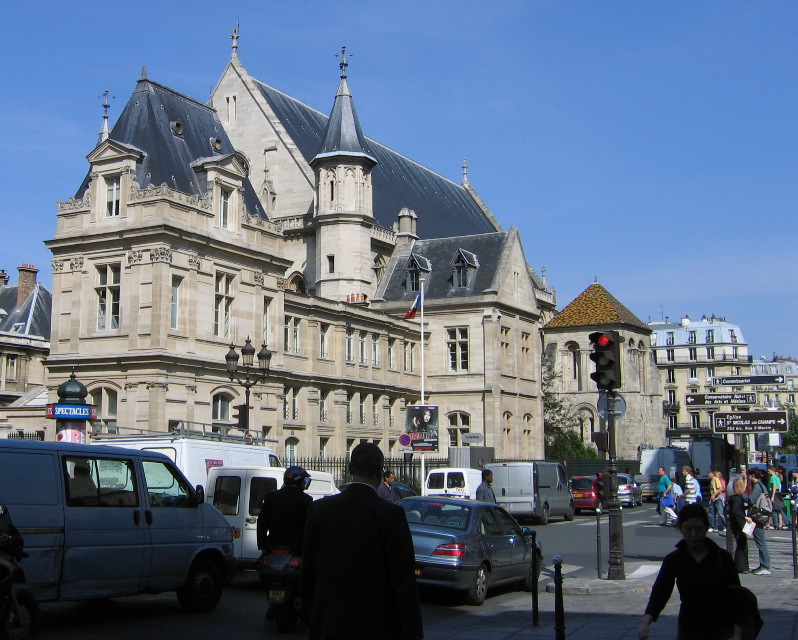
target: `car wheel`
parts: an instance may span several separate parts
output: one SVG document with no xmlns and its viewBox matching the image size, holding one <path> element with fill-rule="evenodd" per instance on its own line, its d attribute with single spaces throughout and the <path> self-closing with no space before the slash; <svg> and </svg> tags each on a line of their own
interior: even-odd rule
<svg viewBox="0 0 798 640">
<path fill-rule="evenodd" d="M 466 596 L 466 603 L 470 605 L 478 606 L 483 604 L 487 594 L 489 578 L 489 571 L 486 565 L 482 563 L 476 572 L 471 587 Z"/>
<path fill-rule="evenodd" d="M 185 585 L 177 591 L 178 600 L 183 609 L 190 612 L 204 612 L 211 611 L 218 603 L 222 595 L 223 583 L 222 571 L 216 563 L 206 559 L 197 559 L 191 566 Z"/>
<path fill-rule="evenodd" d="M 564 516 L 565 521 L 571 521 L 574 519 L 575 509 L 573 501 L 571 501 L 568 510 Z"/>
<path fill-rule="evenodd" d="M 541 525 L 546 525 L 549 523 L 550 511 L 549 506 L 546 502 L 543 506 L 542 513 L 539 520 Z"/>
<path fill-rule="evenodd" d="M 29 591 L 25 590 L 17 593 L 17 602 L 19 610 L 19 615 L 14 611 L 13 607 L 9 607 L 5 612 L 5 619 L 0 622 L 0 636 L 13 640 L 32 640 L 37 637 L 37 631 L 39 616 L 38 603 Z"/>
</svg>

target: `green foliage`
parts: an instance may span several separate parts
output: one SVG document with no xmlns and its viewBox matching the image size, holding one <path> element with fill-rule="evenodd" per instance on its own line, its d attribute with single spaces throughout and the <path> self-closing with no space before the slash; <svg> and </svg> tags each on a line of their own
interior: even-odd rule
<svg viewBox="0 0 798 640">
<path fill-rule="evenodd" d="M 781 453 L 798 453 L 798 415 L 792 407 L 788 407 L 789 423 L 789 431 L 783 435 Z"/>
<path fill-rule="evenodd" d="M 556 372 L 550 359 L 546 358 L 543 363 L 542 374 L 542 384 L 544 419 L 544 434 L 547 459 L 554 460 L 597 459 L 598 455 L 596 450 L 584 443 L 575 428 L 579 423 L 576 417 L 571 413 L 571 409 L 562 399 L 558 391 L 559 383 L 561 376 Z"/>
</svg>

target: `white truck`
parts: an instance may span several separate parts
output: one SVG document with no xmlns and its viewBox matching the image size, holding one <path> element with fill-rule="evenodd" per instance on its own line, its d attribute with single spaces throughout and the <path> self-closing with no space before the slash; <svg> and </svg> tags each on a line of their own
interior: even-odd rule
<svg viewBox="0 0 798 640">
<path fill-rule="evenodd" d="M 169 432 L 139 431 L 134 433 L 98 434 L 92 435 L 90 444 L 95 445 L 113 446 L 162 453 L 170 458 L 194 486 L 207 484 L 209 470 L 215 467 L 224 466 L 239 466 L 282 467 L 281 462 L 276 452 L 267 446 L 265 439 L 258 439 L 247 434 L 237 435 L 233 433 L 212 431 L 205 425 L 180 426 Z"/>
<path fill-rule="evenodd" d="M 642 489 L 642 498 L 651 503 L 656 500 L 659 477 L 658 468 L 663 466 L 671 480 L 677 480 L 683 466 L 692 466 L 690 457 L 685 450 L 677 447 L 658 447 L 660 448 L 642 449 L 640 456 L 640 474 L 634 477 Z"/>
</svg>

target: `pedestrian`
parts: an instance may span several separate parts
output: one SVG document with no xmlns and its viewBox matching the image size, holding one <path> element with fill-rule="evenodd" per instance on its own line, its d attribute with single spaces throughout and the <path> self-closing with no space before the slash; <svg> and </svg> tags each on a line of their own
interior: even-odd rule
<svg viewBox="0 0 798 640">
<path fill-rule="evenodd" d="M 724 517 L 724 494 L 721 482 L 717 472 L 711 470 L 708 475 L 710 479 L 710 508 L 709 513 L 711 525 L 710 531 L 714 532 L 719 531 L 725 531 L 726 525 L 726 521 Z"/>
<path fill-rule="evenodd" d="M 360 443 L 353 449 L 348 467 L 353 481 L 344 492 L 314 502 L 309 509 L 304 544 L 302 572 L 302 595 L 303 619 L 308 627 L 308 640 L 420 640 L 423 636 L 421 612 L 414 572 L 415 560 L 413 543 L 404 509 L 378 497 L 376 490 L 382 479 L 384 458 L 378 446 L 372 443 Z"/>
<path fill-rule="evenodd" d="M 784 503 L 779 495 L 782 489 L 782 478 L 776 466 L 770 465 L 767 470 L 769 475 L 768 484 L 769 495 L 773 506 L 772 528 L 777 529 L 788 529 Z"/>
<path fill-rule="evenodd" d="M 493 503 L 497 503 L 494 491 L 492 490 L 493 475 L 492 471 L 488 469 L 482 469 L 482 483 L 477 487 L 476 494 L 476 500 L 483 502 Z"/>
<path fill-rule="evenodd" d="M 392 486 L 396 479 L 395 474 L 392 470 L 385 470 L 383 474 L 383 479 L 378 488 L 377 489 L 377 494 L 382 498 L 390 502 L 394 503 L 399 501 L 399 497 L 393 489 Z"/>
<path fill-rule="evenodd" d="M 684 477 L 684 501 L 687 505 L 691 504 L 700 503 L 700 487 L 698 482 L 693 475 L 692 468 L 686 465 L 682 469 L 682 473 Z"/>
<path fill-rule="evenodd" d="M 283 486 L 278 490 L 267 493 L 263 500 L 257 523 L 257 542 L 259 550 L 268 554 L 274 546 L 287 546 L 293 555 L 301 555 L 308 508 L 313 500 L 306 492 L 311 482 L 310 474 L 301 466 L 290 466 L 285 471 L 283 477 Z"/>
<path fill-rule="evenodd" d="M 757 505 L 758 498 L 763 494 L 767 497 L 767 490 L 762 481 L 762 472 L 759 468 L 749 469 L 748 474 L 752 482 L 752 489 L 748 495 L 750 504 L 747 520 L 755 523 L 755 528 L 753 534 L 754 541 L 758 549 L 759 561 L 759 566 L 750 573 L 757 575 L 771 575 L 770 566 L 770 557 L 764 531 L 766 522 L 757 522 L 753 516 L 758 508 Z"/>
<path fill-rule="evenodd" d="M 738 573 L 749 573 L 748 548 L 748 536 L 744 533 L 743 528 L 748 520 L 746 517 L 750 506 L 749 498 L 744 492 L 746 484 L 742 478 L 737 478 L 733 484 L 733 494 L 726 500 L 728 518 L 727 523 L 736 544 L 734 555 L 734 564 Z"/>
<path fill-rule="evenodd" d="M 668 525 L 668 508 L 675 514 L 673 507 L 675 503 L 671 490 L 673 484 L 668 476 L 664 467 L 658 467 L 659 478 L 658 485 L 658 501 L 657 510 L 660 516 L 659 525 L 664 526 Z"/>
<path fill-rule="evenodd" d="M 638 640 L 648 640 L 651 622 L 655 622 L 669 600 L 675 584 L 682 600 L 678 618 L 677 640 L 742 640 L 743 621 L 738 612 L 729 611 L 726 588 L 730 586 L 740 586 L 740 581 L 730 554 L 707 537 L 710 522 L 706 510 L 698 503 L 684 506 L 680 513 L 677 526 L 683 538 L 676 544 L 676 550 L 666 556 L 653 586 L 638 634 Z"/>
</svg>

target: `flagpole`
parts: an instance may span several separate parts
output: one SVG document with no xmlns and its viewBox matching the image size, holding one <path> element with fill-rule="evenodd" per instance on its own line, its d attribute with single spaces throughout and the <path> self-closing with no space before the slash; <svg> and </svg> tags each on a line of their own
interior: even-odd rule
<svg viewBox="0 0 798 640">
<path fill-rule="evenodd" d="M 424 301 L 425 277 L 420 277 L 420 303 L 421 317 L 420 324 L 421 374 L 421 385 L 420 389 L 421 401 L 421 405 L 426 405 L 425 394 L 425 360 L 424 337 Z"/>
</svg>

